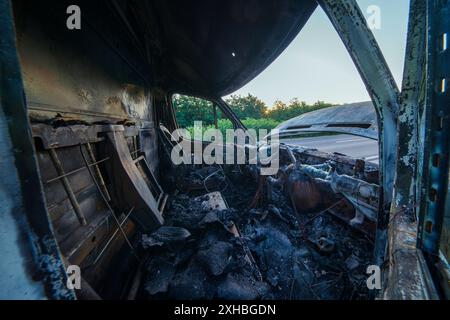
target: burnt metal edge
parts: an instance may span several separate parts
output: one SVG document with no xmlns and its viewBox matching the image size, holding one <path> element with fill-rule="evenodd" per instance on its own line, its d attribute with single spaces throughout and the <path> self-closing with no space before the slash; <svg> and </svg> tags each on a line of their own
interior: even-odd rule
<svg viewBox="0 0 450 320">
<path fill-rule="evenodd" d="M 8 292 L 9 296 L 25 299 L 36 283 L 40 281 L 45 289 L 45 297 L 53 299 L 76 299 L 75 293 L 66 286 L 67 276 L 59 249 L 54 236 L 46 207 L 29 123 L 19 60 L 17 50 L 11 0 L 0 0 L 0 28 L 2 32 L 2 41 L 0 41 L 0 82 L 0 103 L 2 122 L 5 122 L 8 134 L 2 138 L 9 143 L 10 147 L 4 146 L 2 157 L 11 157 L 15 162 L 8 164 L 8 168 L 2 168 L 3 174 L 9 179 L 15 182 L 15 196 L 10 198 L 13 208 L 11 212 L 14 219 L 7 229 L 18 229 L 21 237 L 28 239 L 22 244 L 18 239 L 15 248 L 7 248 L 11 251 L 16 250 L 18 254 L 25 258 L 24 252 L 31 252 L 32 265 L 30 265 L 32 280 L 27 283 L 28 287 L 19 287 L 16 292 Z M 7 255 L 1 258 L 9 259 Z"/>
<path fill-rule="evenodd" d="M 422 160 L 420 170 L 421 177 L 419 226 L 418 233 L 417 246 L 423 250 L 425 258 L 435 281 L 442 283 L 442 273 L 437 266 L 440 262 L 441 238 L 447 201 L 449 201 L 448 193 L 449 181 L 449 154 L 450 144 L 449 135 L 450 99 L 448 82 L 450 78 L 450 49 L 441 50 L 439 44 L 444 33 L 449 34 L 450 26 L 450 1 L 432 1 L 428 0 L 427 17 L 427 45 L 427 72 L 426 76 L 427 82 L 424 122 L 423 126 L 427 129 L 422 132 L 423 145 L 425 150 Z M 441 91 L 442 79 L 447 81 L 445 90 Z M 442 288 L 444 292 L 449 292 L 449 282 Z"/>
<path fill-rule="evenodd" d="M 399 105 L 399 91 L 391 72 L 373 34 L 368 27 L 364 16 L 355 0 L 316 0 L 328 16 L 348 51 L 364 83 L 374 105 L 378 117 L 380 168 L 380 184 L 381 188 L 374 256 L 374 264 L 383 265 L 387 252 L 387 229 L 389 222 L 389 212 L 394 184 L 395 170 L 397 154 L 397 120 Z"/>
</svg>

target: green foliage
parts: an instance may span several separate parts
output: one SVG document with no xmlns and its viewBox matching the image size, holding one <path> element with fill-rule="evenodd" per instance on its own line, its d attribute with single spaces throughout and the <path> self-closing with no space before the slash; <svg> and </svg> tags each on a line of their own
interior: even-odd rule
<svg viewBox="0 0 450 320">
<path fill-rule="evenodd" d="M 255 129 L 258 134 L 259 129 L 266 129 L 268 132 L 276 127 L 280 123 L 272 119 L 258 119 L 248 118 L 241 121 L 247 129 Z M 219 119 L 218 122 L 218 130 L 220 130 L 225 137 L 227 129 L 233 129 L 233 125 L 231 121 L 227 119 Z M 215 129 L 214 125 L 208 125 L 202 127 L 202 134 L 208 129 Z M 194 133 L 194 126 L 186 127 L 192 138 Z"/>
<path fill-rule="evenodd" d="M 233 129 L 233 125 L 231 121 L 227 119 L 222 119 L 218 120 L 218 127 L 217 129 L 221 131 L 224 136 L 225 134 L 227 129 Z M 201 129 L 202 129 L 202 134 L 207 130 L 211 129 L 215 129 L 215 126 L 213 125 L 203 125 Z M 190 134 L 192 139 L 194 135 L 194 126 L 193 126 L 186 127 L 186 129 Z M 200 128 L 196 128 L 197 130 Z"/>
<path fill-rule="evenodd" d="M 202 121 L 206 125 L 214 125 L 214 120 L 213 105 L 210 101 L 203 99 L 182 95 L 175 95 L 172 100 L 173 104 L 176 114 L 177 121 L 180 128 L 184 128 L 189 127 L 194 125 L 194 121 Z"/>
<path fill-rule="evenodd" d="M 231 97 L 225 100 L 227 103 L 237 116 L 241 119 L 251 118 L 258 119 L 264 117 L 266 112 L 267 112 L 268 108 L 265 103 L 256 97 L 249 94 L 247 96 L 231 95 Z"/>
<path fill-rule="evenodd" d="M 234 129 L 233 125 L 231 121 L 227 119 L 221 119 L 219 120 L 218 121 L 218 130 L 219 130 L 223 133 L 225 133 L 227 129 Z M 209 126 L 213 128 L 215 126 Z"/>
<path fill-rule="evenodd" d="M 309 105 L 297 98 L 292 99 L 287 104 L 280 101 L 276 101 L 272 108 L 268 108 L 265 103 L 256 97 L 249 94 L 246 96 L 233 95 L 225 101 L 241 120 L 244 125 L 249 129 L 266 129 L 269 131 L 284 121 L 308 112 L 333 106 L 320 100 L 313 105 Z M 214 123 L 214 109 L 212 103 L 204 99 L 181 95 L 174 95 L 173 100 L 173 104 L 176 114 L 177 121 L 180 128 L 185 128 L 193 135 L 194 121 L 202 121 L 203 126 L 202 131 L 215 128 Z M 232 123 L 222 113 L 218 107 L 216 113 L 218 121 L 218 128 L 224 135 L 227 129 L 233 129 Z"/>
<path fill-rule="evenodd" d="M 294 98 L 287 104 L 280 101 L 276 101 L 271 109 L 269 109 L 266 115 L 268 117 L 280 121 L 284 121 L 300 115 L 309 112 L 324 108 L 330 107 L 333 105 L 323 102 L 324 101 L 319 101 L 312 105 L 308 105 L 304 102 L 299 100 L 298 98 Z"/>
<path fill-rule="evenodd" d="M 247 129 L 254 129 L 258 131 L 260 129 L 265 129 L 269 131 L 273 129 L 278 126 L 280 122 L 273 119 L 267 118 L 255 119 L 251 118 L 247 118 L 247 119 L 242 120 L 242 122 Z"/>
</svg>

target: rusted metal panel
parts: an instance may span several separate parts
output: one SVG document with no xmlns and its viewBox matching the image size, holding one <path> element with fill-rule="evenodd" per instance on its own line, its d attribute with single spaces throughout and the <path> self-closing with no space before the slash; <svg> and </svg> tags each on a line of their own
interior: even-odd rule
<svg viewBox="0 0 450 320">
<path fill-rule="evenodd" d="M 51 119 L 58 116 L 75 121 L 91 122 L 96 121 L 105 121 L 116 122 L 126 120 L 138 121 L 143 120 L 152 121 L 152 115 L 148 107 L 150 98 L 149 83 L 129 61 L 138 64 L 139 58 L 131 59 L 132 54 L 127 55 L 127 39 L 120 25 L 110 23 L 106 32 L 102 19 L 92 20 L 88 8 L 96 7 L 96 4 L 86 2 L 83 12 L 83 28 L 77 32 L 73 32 L 65 27 L 65 15 L 57 12 L 65 13 L 67 6 L 74 3 L 68 3 L 65 7 L 63 2 L 42 4 L 37 8 L 25 1 L 15 1 L 18 46 L 24 78 L 25 90 L 31 118 L 41 121 Z M 147 66 L 140 64 L 141 71 Z M 61 28 L 53 27 L 61 24 Z"/>
<path fill-rule="evenodd" d="M 421 182 L 420 207 L 418 238 L 418 247 L 422 249 L 435 280 L 440 283 L 444 292 L 448 293 L 450 289 L 449 283 L 444 281 L 449 272 L 448 256 L 449 238 L 444 236 L 448 234 L 449 225 L 448 196 L 450 174 L 449 170 L 450 164 L 449 156 L 450 146 L 449 132 L 450 104 L 450 51 L 448 47 L 448 38 L 450 27 L 450 1 L 427 1 L 427 43 L 428 47 L 427 54 L 427 78 L 425 113 L 424 122 L 420 124 L 426 129 L 421 135 L 425 152 L 420 165 L 419 171 L 423 178 Z M 438 264 L 447 269 L 444 273 L 435 266 Z M 443 262 L 441 258 L 445 258 Z"/>
<path fill-rule="evenodd" d="M 383 299 L 436 299 L 437 295 L 428 270 L 422 254 L 416 245 L 417 233 L 417 221 L 418 207 L 416 201 L 416 193 L 419 192 L 418 184 L 420 180 L 417 171 L 420 155 L 418 151 L 418 129 L 424 97 L 425 79 L 424 75 L 426 68 L 425 52 L 426 18 L 427 5 L 425 0 L 412 0 L 410 6 L 410 15 L 405 64 L 398 121 L 398 160 L 396 166 L 396 176 L 393 200 L 391 207 L 391 217 L 388 229 L 389 244 L 388 248 L 389 262 L 386 266 L 384 288 L 381 295 Z"/>
<path fill-rule="evenodd" d="M 2 256 L 0 260 L 1 283 L 0 290 L 0 297 L 12 299 L 75 299 L 74 292 L 65 286 L 67 278 L 59 249 L 54 237 L 52 228 L 49 221 L 45 205 L 40 177 L 36 163 L 36 158 L 32 142 L 23 92 L 23 86 L 15 39 L 15 33 L 10 0 L 0 0 L 0 28 L 2 32 L 0 44 L 0 109 L 0 146 L 2 156 L 0 160 L 0 204 L 1 208 L 0 241 Z"/>
<path fill-rule="evenodd" d="M 399 91 L 392 75 L 374 36 L 367 26 L 366 20 L 355 0 L 318 0 L 319 3 L 326 13 L 340 36 L 360 74 L 373 103 L 378 116 L 380 166 L 380 186 L 382 190 L 380 197 L 377 228 L 377 240 L 375 244 L 375 259 L 377 264 L 381 265 L 387 253 L 387 228 L 389 221 L 389 208 L 391 203 L 395 173 L 393 169 L 396 163 L 397 141 L 396 137 L 397 129 L 397 119 L 399 106 Z"/>
<path fill-rule="evenodd" d="M 427 114 L 426 125 L 428 129 L 424 136 L 425 140 L 424 146 L 427 152 L 424 158 L 422 174 L 426 175 L 422 187 L 425 191 L 422 197 L 419 233 L 420 239 L 419 244 L 423 250 L 434 257 L 438 257 L 439 244 L 445 208 L 445 199 L 448 187 L 449 149 L 449 121 L 450 85 L 448 84 L 450 75 L 449 50 L 439 49 L 439 43 L 443 41 L 442 36 L 450 28 L 450 4 L 446 1 L 436 1 L 428 4 L 428 24 L 429 30 L 427 42 L 429 46 L 434 46 L 434 50 L 428 50 L 427 87 L 427 98 L 426 102 Z"/>
<path fill-rule="evenodd" d="M 53 128 L 47 124 L 39 123 L 34 123 L 32 127 L 33 136 L 40 138 L 44 148 L 47 150 L 51 148 L 56 148 L 73 146 L 90 142 L 90 143 L 102 141 L 101 137 L 97 134 L 102 131 L 102 126 L 91 126 L 81 125 L 65 126 L 57 128 Z"/>
<path fill-rule="evenodd" d="M 398 212 L 390 224 L 389 237 L 389 270 L 385 277 L 384 290 L 380 297 L 387 300 L 418 300 L 439 299 L 435 286 L 432 279 L 426 262 L 421 251 L 417 249 L 416 243 L 417 241 L 417 224 L 410 219 L 406 213 Z"/>
</svg>

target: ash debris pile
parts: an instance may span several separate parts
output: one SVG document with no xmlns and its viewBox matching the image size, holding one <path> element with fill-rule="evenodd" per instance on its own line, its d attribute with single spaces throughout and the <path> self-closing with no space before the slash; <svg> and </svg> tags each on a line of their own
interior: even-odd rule
<svg viewBox="0 0 450 320">
<path fill-rule="evenodd" d="M 181 193 L 171 197 L 166 215 L 166 225 L 153 233 L 142 237 L 142 246 L 148 255 L 145 278 L 141 290 L 141 298 L 150 299 L 358 299 L 368 298 L 366 269 L 371 260 L 372 244 L 368 239 L 326 211 L 304 214 L 296 214 L 281 189 L 271 189 L 271 197 L 252 209 L 245 208 L 255 193 L 255 184 L 240 181 L 231 185 L 221 193 L 215 192 L 195 198 L 190 194 Z"/>
</svg>

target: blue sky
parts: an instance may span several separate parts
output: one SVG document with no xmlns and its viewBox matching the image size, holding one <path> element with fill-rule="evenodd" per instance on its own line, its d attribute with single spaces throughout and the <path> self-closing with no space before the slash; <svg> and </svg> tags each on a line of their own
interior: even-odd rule
<svg viewBox="0 0 450 320">
<path fill-rule="evenodd" d="M 319 100 L 337 104 L 364 101 L 370 100 L 366 90 L 356 69 L 339 37 L 322 9 L 319 7 L 299 34 L 282 54 L 264 71 L 244 87 L 234 93 L 244 95 L 249 93 L 258 97 L 271 106 L 276 99 L 286 102 L 295 97 L 308 103 L 313 103 Z M 367 17 L 366 10 L 371 4 L 380 7 L 381 19 L 381 29 L 373 31 L 390 68 L 399 87 L 401 83 L 406 40 L 409 0 L 356 0 Z"/>
</svg>

